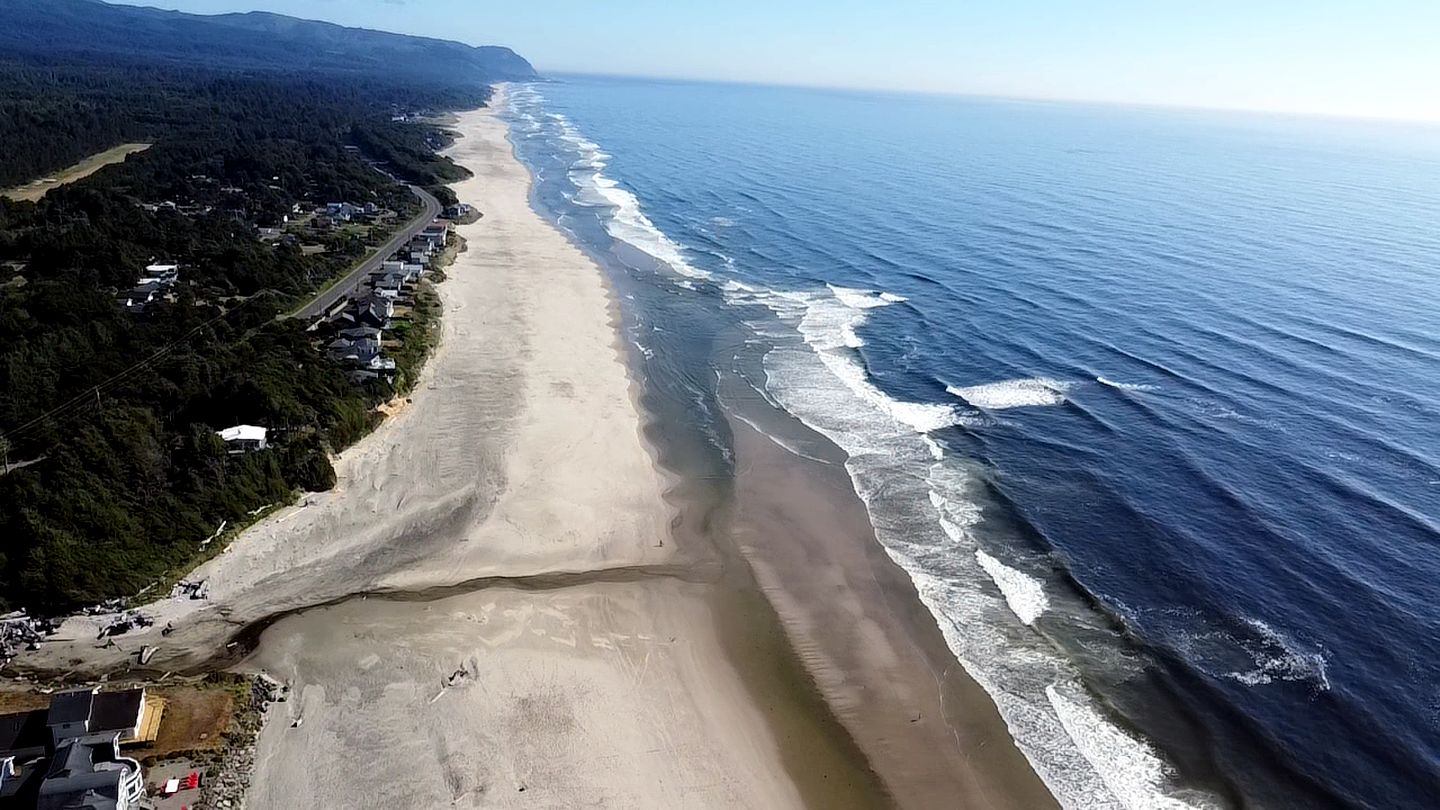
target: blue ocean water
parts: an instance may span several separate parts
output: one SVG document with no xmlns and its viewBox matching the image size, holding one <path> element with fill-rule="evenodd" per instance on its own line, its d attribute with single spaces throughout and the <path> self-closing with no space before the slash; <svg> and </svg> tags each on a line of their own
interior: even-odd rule
<svg viewBox="0 0 1440 810">
<path fill-rule="evenodd" d="M 716 374 L 741 372 L 741 348 L 758 356 L 757 391 L 848 451 L 850 473 L 890 556 L 910 573 L 958 658 L 994 697 L 1021 748 L 1064 804 L 1074 807 L 1428 807 L 1440 797 L 1440 129 L 1415 126 L 1163 110 L 574 77 L 551 83 L 511 86 L 506 104 L 518 153 L 536 173 L 535 204 L 627 283 L 628 329 L 651 369 L 693 392 L 697 420 L 717 422 Z M 743 346 L 697 352 L 693 336 L 712 321 L 744 329 Z M 717 452 L 726 454 L 723 430 L 712 424 Z"/>
</svg>

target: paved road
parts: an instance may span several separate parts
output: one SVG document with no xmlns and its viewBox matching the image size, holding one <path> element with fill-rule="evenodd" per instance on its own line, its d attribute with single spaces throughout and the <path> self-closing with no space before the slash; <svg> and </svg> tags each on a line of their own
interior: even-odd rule
<svg viewBox="0 0 1440 810">
<path fill-rule="evenodd" d="M 421 200 L 424 211 L 339 281 L 319 294 L 304 306 L 290 313 L 290 317 L 308 318 L 317 317 L 340 299 L 349 295 L 374 271 L 380 268 L 381 264 L 435 219 L 443 209 L 440 203 L 433 195 L 412 184 L 409 189 Z"/>
</svg>

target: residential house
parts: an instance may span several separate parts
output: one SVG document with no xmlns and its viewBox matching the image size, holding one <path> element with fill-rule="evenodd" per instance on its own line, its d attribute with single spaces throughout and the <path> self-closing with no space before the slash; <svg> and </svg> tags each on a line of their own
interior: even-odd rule
<svg viewBox="0 0 1440 810">
<path fill-rule="evenodd" d="M 376 337 L 367 336 L 356 338 L 338 337 L 326 346 L 332 358 L 338 361 L 365 364 L 381 354 L 382 350 L 380 340 Z"/>
<path fill-rule="evenodd" d="M 268 445 L 268 430 L 263 427 L 248 425 L 238 425 L 216 432 L 226 444 L 228 454 L 241 454 L 266 449 Z"/>
<path fill-rule="evenodd" d="M 130 810 L 138 807 L 144 796 L 143 772 L 138 761 L 121 755 L 119 748 L 119 734 L 111 732 L 92 734 L 69 738 L 57 746 L 38 791 L 37 810 Z"/>
<path fill-rule="evenodd" d="M 394 300 L 372 293 L 356 301 L 354 306 L 345 313 L 344 320 L 359 326 L 368 326 L 380 329 L 389 329 L 394 313 Z"/>
<path fill-rule="evenodd" d="M 52 696 L 49 708 L 0 716 L 0 804 L 6 807 L 33 807 L 48 810 L 133 810 L 144 799 L 143 772 L 137 761 L 120 753 L 121 744 L 155 740 L 165 701 L 146 696 L 144 688 L 102 693 L 97 687 L 66 691 Z"/>
<path fill-rule="evenodd" d="M 363 326 L 358 326 L 340 330 L 338 333 L 339 336 L 353 341 L 365 338 L 373 339 L 378 342 L 382 339 L 382 331 L 378 328 Z"/>
<path fill-rule="evenodd" d="M 347 202 L 334 202 L 326 204 L 325 213 L 331 220 L 339 222 L 350 222 L 357 214 L 363 212 L 360 208 Z"/>
<path fill-rule="evenodd" d="M 387 273 L 373 283 L 373 290 L 375 295 L 392 300 L 399 300 L 405 288 L 405 280 L 402 273 Z"/>
<path fill-rule="evenodd" d="M 431 244 L 432 248 L 437 251 L 444 249 L 448 239 L 450 227 L 449 223 L 441 221 L 436 221 L 422 229 L 419 236 Z"/>
<path fill-rule="evenodd" d="M 156 299 L 162 297 L 168 289 L 178 282 L 180 268 L 175 264 L 150 264 L 143 269 L 135 287 L 117 294 L 116 300 L 119 305 L 128 312 L 135 313 L 142 312 Z"/>
<path fill-rule="evenodd" d="M 153 263 L 146 266 L 142 272 L 140 282 L 144 283 L 148 281 L 156 281 L 168 286 L 177 283 L 179 278 L 179 266 L 174 264 Z"/>
<path fill-rule="evenodd" d="M 156 280 L 138 285 L 116 296 L 116 301 L 122 308 L 131 313 L 143 312 L 149 304 L 161 296 L 167 287 Z"/>
</svg>

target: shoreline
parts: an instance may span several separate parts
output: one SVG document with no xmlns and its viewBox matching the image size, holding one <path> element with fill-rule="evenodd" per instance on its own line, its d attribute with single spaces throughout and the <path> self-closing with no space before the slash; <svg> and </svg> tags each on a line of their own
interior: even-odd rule
<svg viewBox="0 0 1440 810">
<path fill-rule="evenodd" d="M 121 637 L 124 648 L 97 649 L 84 616 L 17 664 L 26 672 L 119 672 L 146 641 L 159 647 L 149 669 L 159 672 L 225 668 L 266 672 L 294 684 L 295 699 L 267 721 L 257 749 L 252 807 L 362 805 L 384 795 L 393 803 L 573 803 L 596 795 L 629 806 L 906 807 L 1043 807 L 1055 803 L 1025 762 L 989 698 L 955 661 L 908 579 L 884 554 L 857 494 L 817 462 L 803 460 L 732 420 L 739 469 L 729 485 L 686 476 L 683 460 L 664 459 L 670 426 L 644 405 L 644 383 L 623 338 L 619 296 L 608 274 L 532 207 L 533 179 L 512 148 L 496 94 L 491 107 L 457 116 L 463 136 L 447 152 L 475 175 L 452 186 L 487 216 L 457 230 L 469 243 L 440 286 L 442 336 L 418 380 L 409 403 L 339 458 L 337 487 L 262 520 L 191 576 L 213 584 L 209 600 L 163 599 L 143 607 L 156 627 Z M 825 560 L 825 588 L 812 587 L 816 560 Z M 390 729 L 384 745 L 370 739 L 376 726 Z"/>
</svg>

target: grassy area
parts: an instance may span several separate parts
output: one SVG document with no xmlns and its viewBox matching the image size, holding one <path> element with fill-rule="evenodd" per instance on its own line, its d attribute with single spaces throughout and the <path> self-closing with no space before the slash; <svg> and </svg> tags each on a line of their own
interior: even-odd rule
<svg viewBox="0 0 1440 810">
<path fill-rule="evenodd" d="M 126 143 L 88 157 L 76 164 L 50 176 L 22 186 L 0 192 L 4 196 L 17 201 L 37 201 L 52 189 L 84 178 L 109 165 L 121 162 L 130 155 L 150 148 L 151 144 L 145 143 Z"/>
</svg>

